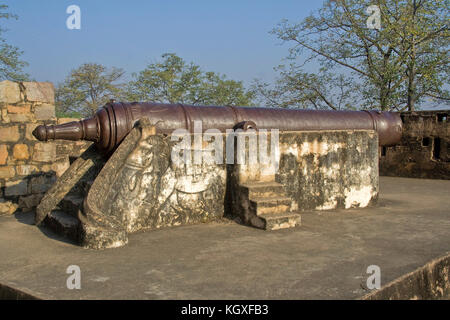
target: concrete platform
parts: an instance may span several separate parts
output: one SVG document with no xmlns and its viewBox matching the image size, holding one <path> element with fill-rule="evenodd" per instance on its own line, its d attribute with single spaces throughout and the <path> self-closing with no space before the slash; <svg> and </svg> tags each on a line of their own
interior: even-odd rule
<svg viewBox="0 0 450 320">
<path fill-rule="evenodd" d="M 26 213 L 0 217 L 0 288 L 4 295 L 10 288 L 38 298 L 66 299 L 350 299 L 361 297 L 369 291 L 365 287 L 367 277 L 366 270 L 369 265 L 378 265 L 381 269 L 381 285 L 385 284 L 450 251 L 450 181 L 381 177 L 381 194 L 377 206 L 372 208 L 302 213 L 302 227 L 268 232 L 227 221 L 221 223 L 179 227 L 131 235 L 129 244 L 122 248 L 97 251 L 83 249 L 55 236 L 47 230 L 33 226 L 33 214 Z M 78 265 L 81 269 L 81 290 L 69 290 L 66 286 L 68 265 Z"/>
</svg>

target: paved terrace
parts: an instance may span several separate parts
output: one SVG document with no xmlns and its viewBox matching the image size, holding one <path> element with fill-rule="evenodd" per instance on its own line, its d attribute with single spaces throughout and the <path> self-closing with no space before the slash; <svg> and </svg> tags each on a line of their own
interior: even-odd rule
<svg viewBox="0 0 450 320">
<path fill-rule="evenodd" d="M 83 249 L 33 225 L 33 213 L 24 213 L 0 218 L 0 288 L 8 286 L 39 298 L 70 299 L 323 299 L 355 299 L 365 294 L 366 268 L 370 265 L 380 265 L 382 285 L 423 265 L 427 262 L 450 251 L 450 181 L 381 177 L 381 192 L 378 205 L 373 208 L 304 213 L 302 227 L 268 232 L 230 222 L 180 227 L 135 234 L 131 236 L 129 245 L 123 248 L 94 251 Z M 81 290 L 67 290 L 65 269 L 72 264 L 81 266 Z"/>
</svg>

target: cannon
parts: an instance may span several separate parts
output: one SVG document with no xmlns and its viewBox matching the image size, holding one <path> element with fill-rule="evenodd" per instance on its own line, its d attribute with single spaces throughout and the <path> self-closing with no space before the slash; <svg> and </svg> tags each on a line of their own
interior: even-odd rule
<svg viewBox="0 0 450 320">
<path fill-rule="evenodd" d="M 216 106 L 198 106 L 179 104 L 143 103 L 122 103 L 110 102 L 96 112 L 94 116 L 90 118 L 58 125 L 40 125 L 33 131 L 33 135 L 40 141 L 59 139 L 68 140 L 84 140 L 93 141 L 102 153 L 107 154 L 113 151 L 132 129 L 135 124 L 139 119 L 148 118 L 155 127 L 158 133 L 170 134 L 176 129 L 184 128 L 190 132 L 194 131 L 194 121 L 201 121 L 203 130 L 217 129 L 225 133 L 227 129 L 233 129 L 241 123 L 251 123 L 259 129 L 277 129 L 281 131 L 309 131 L 332 130 L 375 130 L 378 134 L 380 146 L 387 146 L 399 144 L 402 134 L 402 122 L 399 113 L 375 111 L 346 111 L 290 109 L 254 107 Z"/>
<path fill-rule="evenodd" d="M 402 137 L 402 121 L 398 113 L 371 111 L 342 111 L 223 106 L 196 106 L 180 104 L 144 103 L 123 103 L 109 102 L 90 118 L 58 125 L 39 125 L 32 134 L 41 141 L 60 139 L 93 141 L 97 147 L 92 146 L 70 166 L 43 198 L 37 208 L 35 219 L 37 226 L 45 220 L 59 228 L 58 216 L 51 213 L 67 195 L 80 197 L 76 209 L 78 220 L 71 232 L 80 244 L 89 248 L 111 248 L 125 245 L 128 240 L 128 233 L 183 224 L 212 221 L 226 214 L 255 227 L 272 230 L 300 225 L 300 211 L 327 208 L 365 207 L 376 200 L 378 195 L 378 164 L 376 130 L 379 145 L 388 146 L 398 144 Z M 245 165 L 204 161 L 200 163 L 189 162 L 179 165 L 171 156 L 178 145 L 171 138 L 175 130 L 182 129 L 193 134 L 199 133 L 197 122 L 201 122 L 202 131 L 215 129 L 226 134 L 232 129 L 279 130 L 278 140 L 281 146 L 276 153 L 270 146 L 271 159 L 268 163 Z M 193 152 L 199 151 L 194 141 Z M 303 148 L 313 141 L 312 148 Z M 118 152 L 113 153 L 119 145 Z"/>
</svg>

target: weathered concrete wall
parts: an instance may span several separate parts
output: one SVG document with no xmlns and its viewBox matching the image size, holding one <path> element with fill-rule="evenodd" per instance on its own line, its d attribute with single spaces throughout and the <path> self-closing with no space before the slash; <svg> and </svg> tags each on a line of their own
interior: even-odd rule
<svg viewBox="0 0 450 320">
<path fill-rule="evenodd" d="M 446 110 L 439 111 L 429 111 L 407 112 L 402 113 L 403 126 L 404 130 L 401 144 L 393 147 L 384 147 L 380 148 L 380 174 L 387 176 L 396 176 L 420 178 L 443 179 L 450 179 L 450 127 L 448 118 L 450 111 Z"/>
<path fill-rule="evenodd" d="M 379 290 L 373 292 L 363 297 L 362 300 L 434 300 L 441 299 L 446 300 L 450 299 L 450 255 L 446 254 L 445 256 L 435 259 L 424 266 L 393 281 L 383 287 Z"/>
<path fill-rule="evenodd" d="M 293 207 L 302 210 L 325 210 L 339 208 L 366 207 L 378 199 L 378 165 L 377 161 L 378 149 L 378 141 L 376 133 L 372 131 L 330 131 L 325 133 L 315 132 L 288 133 L 280 136 L 281 151 L 280 168 L 275 179 L 284 185 L 287 193 L 293 200 Z"/>
<path fill-rule="evenodd" d="M 274 160 L 268 164 L 248 164 L 249 149 L 246 145 L 247 163 L 240 164 L 226 164 L 226 154 L 224 150 L 222 163 L 207 161 L 177 164 L 173 160 L 172 154 L 177 143 L 170 136 L 158 134 L 144 118 L 126 138 L 106 163 L 96 177 L 85 198 L 83 207 L 78 212 L 79 225 L 77 230 L 79 244 L 91 248 L 107 248 L 123 246 L 128 240 L 128 233 L 144 230 L 195 223 L 212 221 L 223 217 L 240 218 L 241 222 L 265 229 L 276 229 L 299 225 L 300 217 L 295 211 L 318 209 L 322 210 L 337 208 L 366 207 L 378 198 L 377 135 L 372 131 L 286 132 L 279 135 L 279 150 L 274 152 Z M 80 169 L 84 160 L 82 156 L 59 180 L 38 209 L 39 214 L 47 214 L 63 195 L 58 191 L 71 185 L 67 182 L 79 173 L 80 180 L 85 173 Z M 192 139 L 191 150 L 211 154 L 211 144 L 204 142 L 199 150 Z M 258 192 L 256 198 L 249 197 L 252 192 Z M 222 136 L 224 142 L 229 139 Z"/>
<path fill-rule="evenodd" d="M 73 119 L 57 119 L 55 115 L 54 96 L 54 89 L 52 84 L 48 82 L 21 82 L 1 81 L 0 86 L 0 109 L 1 113 L 0 134 L 0 214 L 12 214 L 18 209 L 25 211 L 30 210 L 36 206 L 45 193 L 70 165 L 69 157 L 77 157 L 86 149 L 89 144 L 82 142 L 67 142 L 61 141 L 44 143 L 36 140 L 32 134 L 32 132 L 38 124 L 47 124 L 64 123 Z"/>
</svg>

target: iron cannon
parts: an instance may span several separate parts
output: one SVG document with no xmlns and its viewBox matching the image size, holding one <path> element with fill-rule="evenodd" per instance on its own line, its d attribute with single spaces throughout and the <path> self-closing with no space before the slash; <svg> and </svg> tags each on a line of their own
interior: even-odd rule
<svg viewBox="0 0 450 320">
<path fill-rule="evenodd" d="M 198 106 L 179 104 L 143 103 L 118 103 L 112 102 L 99 109 L 93 117 L 81 120 L 58 125 L 40 125 L 33 131 L 33 135 L 40 141 L 45 141 L 57 139 L 70 140 L 84 140 L 93 141 L 101 152 L 108 153 L 115 149 L 131 130 L 139 119 L 148 118 L 155 127 L 157 132 L 168 134 L 181 127 L 193 133 L 194 121 L 202 121 L 202 130 L 213 129 L 218 129 L 224 132 L 228 129 L 232 129 L 241 123 L 252 123 L 259 129 L 277 129 L 281 131 L 309 131 L 332 130 L 374 130 L 378 132 L 380 146 L 387 146 L 399 144 L 402 134 L 402 122 L 399 113 L 375 111 L 349 111 L 315 110 L 249 107 L 219 106 Z"/>
</svg>

